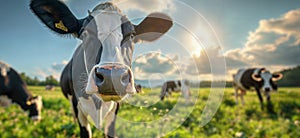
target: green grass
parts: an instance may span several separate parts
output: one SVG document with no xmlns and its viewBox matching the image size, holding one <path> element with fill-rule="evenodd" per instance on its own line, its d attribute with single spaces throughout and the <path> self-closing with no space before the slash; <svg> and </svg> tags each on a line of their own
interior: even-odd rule
<svg viewBox="0 0 300 138">
<path fill-rule="evenodd" d="M 280 88 L 277 93 L 272 93 L 271 97 L 275 113 L 269 113 L 266 109 L 261 111 L 258 98 L 255 92 L 248 92 L 245 98 L 245 106 L 235 104 L 233 89 L 226 87 L 220 107 L 209 123 L 203 126 L 203 119 L 201 116 L 204 108 L 207 104 L 210 92 L 210 88 L 202 88 L 200 89 L 192 89 L 193 97 L 199 96 L 195 105 L 188 103 L 180 99 L 180 94 L 176 93 L 163 102 L 159 101 L 159 93 L 160 89 L 144 89 L 145 92 L 136 96 L 126 103 L 122 103 L 119 111 L 116 129 L 118 137 L 140 137 L 143 135 L 150 137 L 166 137 L 175 138 L 182 137 L 186 138 L 207 137 L 259 137 L 293 137 L 297 138 L 300 137 L 300 88 Z M 70 105 L 58 88 L 54 91 L 45 91 L 43 87 L 36 87 L 30 86 L 29 90 L 35 94 L 43 96 L 44 107 L 42 113 L 43 119 L 38 123 L 33 122 L 27 117 L 27 113 L 21 110 L 20 106 L 14 105 L 7 108 L 0 107 L 0 137 L 18 137 L 47 137 L 51 138 L 56 137 L 79 137 L 79 129 L 77 123 L 74 123 Z M 102 132 L 93 128 L 93 137 L 103 137 Z M 191 110 L 191 114 L 184 114 Z"/>
</svg>

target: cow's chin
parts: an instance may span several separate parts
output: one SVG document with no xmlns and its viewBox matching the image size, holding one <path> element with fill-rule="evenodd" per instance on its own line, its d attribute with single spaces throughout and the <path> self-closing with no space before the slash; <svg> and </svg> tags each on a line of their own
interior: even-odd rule
<svg viewBox="0 0 300 138">
<path fill-rule="evenodd" d="M 117 102 L 121 101 L 124 96 L 116 95 L 110 95 L 98 94 L 98 95 L 104 102 L 113 101 Z"/>
<path fill-rule="evenodd" d="M 109 95 L 101 94 L 97 94 L 97 96 L 105 102 L 113 101 L 116 102 L 120 102 L 126 100 L 134 95 L 132 94 L 127 94 L 129 93 L 125 94 L 124 96 L 116 95 Z"/>
</svg>

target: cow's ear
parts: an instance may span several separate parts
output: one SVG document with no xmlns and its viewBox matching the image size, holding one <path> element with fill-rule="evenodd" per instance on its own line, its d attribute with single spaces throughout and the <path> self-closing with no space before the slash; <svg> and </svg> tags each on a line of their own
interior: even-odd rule
<svg viewBox="0 0 300 138">
<path fill-rule="evenodd" d="M 283 78 L 283 74 L 279 73 L 276 73 L 272 74 L 272 79 L 273 81 L 277 81 Z"/>
<path fill-rule="evenodd" d="M 76 18 L 65 4 L 58 0 L 31 0 L 30 7 L 34 14 L 48 27 L 52 30 L 60 34 L 73 34 L 77 35 L 81 27 L 80 21 Z"/>
<path fill-rule="evenodd" d="M 136 37 L 135 38 L 135 42 L 142 41 L 146 41 L 150 42 L 155 40 L 162 36 L 164 34 L 172 27 L 173 23 L 172 19 L 167 15 L 162 13 L 159 13 L 155 12 L 157 13 L 152 13 L 147 16 L 140 24 L 135 26 Z"/>
</svg>

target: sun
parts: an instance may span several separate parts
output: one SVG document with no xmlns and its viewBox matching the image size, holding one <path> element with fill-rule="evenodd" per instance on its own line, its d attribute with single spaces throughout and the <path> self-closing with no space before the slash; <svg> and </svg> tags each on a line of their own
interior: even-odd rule
<svg viewBox="0 0 300 138">
<path fill-rule="evenodd" d="M 193 50 L 192 55 L 194 57 L 200 57 L 202 52 L 202 48 L 199 46 L 194 49 L 196 50 Z"/>
</svg>

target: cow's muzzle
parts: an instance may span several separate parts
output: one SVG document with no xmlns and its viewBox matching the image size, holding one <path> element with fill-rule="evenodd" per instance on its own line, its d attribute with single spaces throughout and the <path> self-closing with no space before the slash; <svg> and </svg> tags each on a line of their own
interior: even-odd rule
<svg viewBox="0 0 300 138">
<path fill-rule="evenodd" d="M 98 93 L 103 100 L 107 101 L 112 100 L 116 101 L 121 99 L 127 94 L 134 94 L 136 91 L 134 87 L 133 76 L 131 71 L 129 67 L 121 65 L 106 65 L 104 66 L 100 66 L 96 67 L 94 71 L 95 75 L 95 83 L 98 89 Z"/>
</svg>

